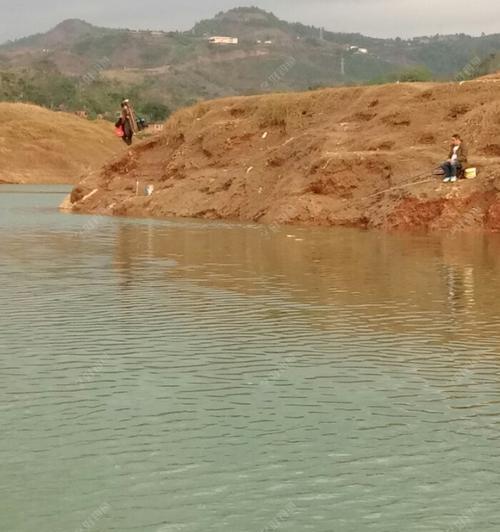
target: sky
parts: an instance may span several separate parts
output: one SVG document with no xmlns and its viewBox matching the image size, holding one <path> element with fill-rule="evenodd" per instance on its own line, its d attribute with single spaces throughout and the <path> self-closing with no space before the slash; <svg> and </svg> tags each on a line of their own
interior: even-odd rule
<svg viewBox="0 0 500 532">
<path fill-rule="evenodd" d="M 0 0 L 0 42 L 46 31 L 66 18 L 80 18 L 99 26 L 141 29 L 182 30 L 191 28 L 197 21 L 214 16 L 217 12 L 243 5 L 254 5 L 273 12 L 279 17 L 289 21 L 321 26 L 333 31 L 348 32 L 359 32 L 370 36 L 387 37 L 406 37 L 464 32 L 469 34 L 500 33 L 500 3 L 495 0 L 393 0 L 138 0 Z"/>
</svg>

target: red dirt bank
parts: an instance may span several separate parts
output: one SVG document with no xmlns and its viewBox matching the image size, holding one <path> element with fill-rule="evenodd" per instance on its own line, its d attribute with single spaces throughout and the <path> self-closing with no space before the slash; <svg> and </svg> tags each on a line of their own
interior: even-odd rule
<svg viewBox="0 0 500 532">
<path fill-rule="evenodd" d="M 234 98 L 204 103 L 179 112 L 170 119 L 162 135 L 140 144 L 85 179 L 73 191 L 63 207 L 74 212 L 157 217 L 175 216 L 241 220 L 268 223 L 298 223 L 404 229 L 499 231 L 500 224 L 500 84 L 494 79 L 461 84 L 411 84 L 331 89 L 308 93 Z M 450 135 L 461 132 L 469 145 L 470 164 L 479 168 L 479 178 L 445 185 L 431 172 L 437 163 L 446 158 Z M 149 197 L 135 195 L 138 180 L 141 193 L 147 184 L 154 184 L 155 192 Z"/>
</svg>

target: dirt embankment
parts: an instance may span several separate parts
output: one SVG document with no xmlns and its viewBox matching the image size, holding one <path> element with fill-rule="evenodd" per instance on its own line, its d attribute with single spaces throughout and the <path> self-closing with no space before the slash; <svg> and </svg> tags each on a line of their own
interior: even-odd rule
<svg viewBox="0 0 500 532">
<path fill-rule="evenodd" d="M 179 112 L 170 119 L 162 135 L 140 144 L 86 178 L 75 188 L 64 208 L 77 212 L 139 216 L 167 217 L 175 216 L 241 220 L 268 223 L 295 223 L 387 228 L 445 230 L 500 230 L 500 87 L 497 82 L 457 84 L 401 84 L 382 86 L 331 89 L 308 93 L 234 98 L 204 103 Z M 454 184 L 444 184 L 432 172 L 436 165 L 447 157 L 450 135 L 461 132 L 469 146 L 471 166 L 479 167 L 479 177 L 474 180 L 462 180 Z M 154 193 L 148 197 L 143 195 L 144 186 L 154 185 Z"/>
<path fill-rule="evenodd" d="M 123 151 L 122 142 L 113 134 L 113 125 L 103 121 L 92 122 L 70 114 L 49 111 L 33 105 L 0 103 L 1 126 L 0 131 L 0 183 L 60 183 L 75 184 L 82 176 L 102 166 L 107 159 Z"/>
</svg>

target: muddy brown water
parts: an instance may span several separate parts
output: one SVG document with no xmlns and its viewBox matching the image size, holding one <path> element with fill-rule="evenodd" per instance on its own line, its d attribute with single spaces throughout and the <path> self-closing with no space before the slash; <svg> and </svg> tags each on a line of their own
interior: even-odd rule
<svg viewBox="0 0 500 532">
<path fill-rule="evenodd" d="M 66 191 L 58 187 L 0 187 L 0 529 L 11 532 L 116 531 L 165 532 L 360 531 L 498 531 L 500 524 L 500 341 L 499 322 L 500 238 L 493 235 L 391 235 L 353 230 L 302 229 L 182 220 L 156 221 L 65 215 L 56 210 Z"/>
</svg>

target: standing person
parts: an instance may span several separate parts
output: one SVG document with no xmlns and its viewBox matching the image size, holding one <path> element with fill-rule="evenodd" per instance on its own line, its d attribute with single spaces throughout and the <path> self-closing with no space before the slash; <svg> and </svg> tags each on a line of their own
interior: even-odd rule
<svg viewBox="0 0 500 532">
<path fill-rule="evenodd" d="M 121 104 L 121 115 L 119 121 L 121 127 L 123 131 L 123 135 L 122 138 L 126 144 L 130 146 L 132 143 L 134 133 L 132 111 L 130 107 L 128 99 L 124 99 Z"/>
<path fill-rule="evenodd" d="M 443 182 L 456 182 L 459 174 L 464 168 L 467 163 L 467 150 L 459 134 L 452 135 L 452 141 L 449 154 L 449 159 L 441 165 L 441 168 L 444 172 L 444 177 Z"/>
</svg>

